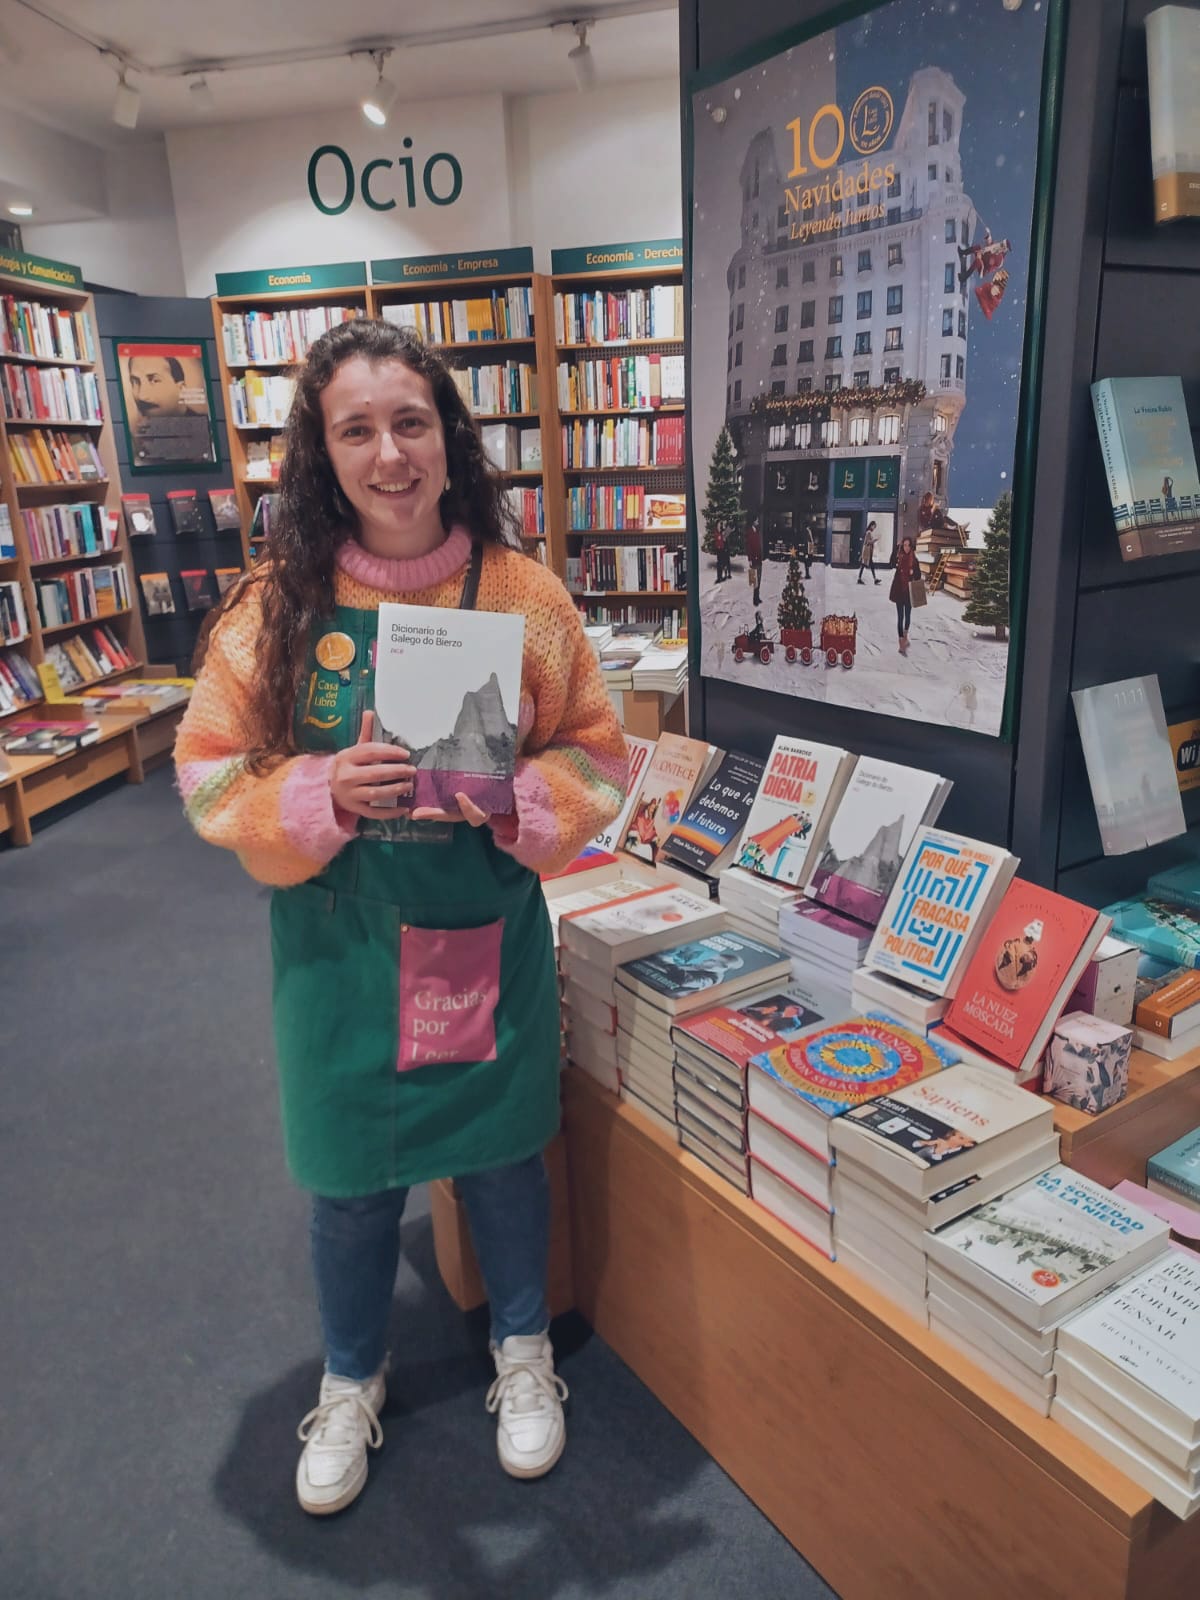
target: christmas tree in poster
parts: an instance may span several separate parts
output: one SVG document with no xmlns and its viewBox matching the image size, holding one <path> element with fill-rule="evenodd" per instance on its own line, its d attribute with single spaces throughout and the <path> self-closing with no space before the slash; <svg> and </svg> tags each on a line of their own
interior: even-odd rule
<svg viewBox="0 0 1200 1600">
<path fill-rule="evenodd" d="M 714 536 L 718 526 L 725 532 L 728 555 L 740 554 L 743 549 L 742 513 L 739 478 L 731 435 L 727 428 L 723 428 L 717 438 L 710 464 L 706 501 L 703 510 L 705 526 L 702 548 L 708 554 L 715 554 Z"/>
<path fill-rule="evenodd" d="M 1009 587 L 1011 494 L 1005 491 L 998 500 L 984 532 L 985 547 L 971 578 L 968 601 L 962 619 L 971 624 L 994 627 L 996 640 L 1006 641 L 1010 615 Z"/>
<path fill-rule="evenodd" d="M 778 611 L 779 630 L 811 630 L 812 614 L 801 577 L 801 563 L 799 557 L 793 555 L 789 562 L 788 572 Z"/>
</svg>

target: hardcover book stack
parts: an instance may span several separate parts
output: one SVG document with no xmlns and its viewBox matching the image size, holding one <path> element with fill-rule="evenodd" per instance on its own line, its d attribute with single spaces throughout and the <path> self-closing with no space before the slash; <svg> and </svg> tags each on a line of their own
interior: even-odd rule
<svg viewBox="0 0 1200 1600">
<path fill-rule="evenodd" d="M 676 1118 L 685 1147 L 691 1149 L 743 1193 L 749 1193 L 749 1154 L 746 1093 L 747 1066 L 752 1057 L 783 1045 L 831 1014 L 828 1003 L 814 992 L 792 986 L 695 1013 L 671 1028 Z"/>
<path fill-rule="evenodd" d="M 1194 1128 L 1170 1146 L 1150 1157 L 1147 1163 L 1147 1188 L 1150 1192 L 1192 1208 L 1200 1215 L 1200 1128 Z"/>
<path fill-rule="evenodd" d="M 1200 1046 L 1200 973 L 1193 968 L 1161 964 L 1163 968 L 1138 980 L 1136 988 L 1137 1000 L 1134 1015 L 1138 1045 L 1163 1059 L 1173 1059 Z"/>
<path fill-rule="evenodd" d="M 961 1350 L 1000 1383 L 1046 1416 L 1054 1393 L 1054 1357 L 1059 1323 L 1087 1303 L 1165 1252 L 1168 1240 L 1168 1224 L 1059 1164 L 927 1236 L 930 1328 Z"/>
<path fill-rule="evenodd" d="M 723 913 L 713 906 L 719 930 L 702 933 L 694 923 L 690 937 L 623 963 L 616 972 L 617 1048 L 623 1095 L 650 1107 L 675 1128 L 675 1094 L 672 1028 L 683 1018 L 719 1003 L 734 1003 L 748 996 L 772 990 L 786 980 L 787 962 L 779 950 L 725 928 Z M 698 1142 L 711 1165 L 719 1157 L 732 1172 L 744 1159 L 744 1149 L 720 1142 L 721 1131 L 680 1124 L 680 1137 L 686 1148 L 695 1150 Z M 705 1132 L 715 1141 L 711 1147 L 703 1142 Z"/>
<path fill-rule="evenodd" d="M 998 1067 L 959 1063 L 852 1110 L 831 1125 L 831 1144 L 834 1154 L 833 1192 L 837 1257 L 923 1322 L 926 1318 L 926 1233 L 1054 1165 L 1059 1157 L 1051 1105 L 1016 1085 L 1011 1075 Z"/>
<path fill-rule="evenodd" d="M 864 958 L 871 939 L 871 930 L 851 917 L 810 899 L 802 898 L 781 907 L 779 915 L 779 935 L 781 943 L 793 960 L 793 969 L 798 977 L 825 983 L 849 999 L 854 973 Z"/>
<path fill-rule="evenodd" d="M 678 943 L 681 933 L 690 932 L 699 937 L 723 927 L 722 913 L 715 905 L 676 886 L 640 886 L 625 898 L 615 899 L 597 909 L 560 921 L 560 958 L 564 999 L 568 1012 L 568 1054 L 573 1061 L 615 1094 L 621 1090 L 620 1058 L 618 1049 L 615 975 L 620 963 Z M 650 1110 L 674 1132 L 669 1056 L 666 1086 L 649 1081 L 654 1097 L 643 1096 Z"/>
<path fill-rule="evenodd" d="M 1064 1324 L 1059 1332 L 1055 1363 L 1056 1392 L 1050 1414 L 1183 1519 L 1200 1512 L 1200 1257 L 1173 1249 Z"/>
<path fill-rule="evenodd" d="M 780 943 L 780 915 L 783 907 L 796 900 L 798 892 L 793 886 L 764 878 L 739 866 L 730 866 L 719 872 L 718 898 L 730 917 L 730 925 L 751 936 L 761 938 L 770 943 Z"/>
<path fill-rule="evenodd" d="M 831 1126 L 844 1113 L 885 1093 L 942 1070 L 948 1058 L 923 1037 L 901 1027 L 888 1017 L 875 1016 L 826 1022 L 804 1030 L 793 1040 L 750 1059 L 748 1072 L 749 1140 L 751 1159 L 751 1191 L 756 1201 L 832 1260 L 835 1256 Z"/>
</svg>

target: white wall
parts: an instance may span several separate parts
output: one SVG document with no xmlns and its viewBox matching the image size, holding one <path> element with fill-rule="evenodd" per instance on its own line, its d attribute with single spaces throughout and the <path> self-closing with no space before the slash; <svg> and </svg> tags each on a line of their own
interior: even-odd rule
<svg viewBox="0 0 1200 1600">
<path fill-rule="evenodd" d="M 104 153 L 91 145 L 50 128 L 25 115 L 0 107 L 0 203 L 7 205 L 15 200 L 33 203 L 41 215 L 55 219 L 94 216 L 104 211 Z"/>
<path fill-rule="evenodd" d="M 509 105 L 514 240 L 533 244 L 537 270 L 549 271 L 551 248 L 679 236 L 681 232 L 681 146 L 678 79 L 672 78 L 607 87 L 591 95 L 576 92 L 516 98 Z"/>
<path fill-rule="evenodd" d="M 21 234 L 27 251 L 81 266 L 89 282 L 146 295 L 181 296 L 187 293 L 165 143 L 161 140 L 107 152 L 104 165 L 108 213 L 97 220 L 24 227 Z"/>
<path fill-rule="evenodd" d="M 190 128 L 167 133 L 167 146 L 188 294 L 200 296 L 214 293 L 216 272 L 260 269 L 283 264 L 313 264 L 506 245 L 511 242 L 504 110 L 501 95 L 404 105 L 385 128 L 372 129 L 356 109 L 300 116 L 282 121 Z M 376 170 L 371 187 L 378 201 L 396 200 L 393 210 L 371 210 L 358 192 L 347 210 L 326 216 L 311 202 L 307 172 L 313 151 L 326 144 L 339 146 L 351 159 L 358 180 L 369 160 L 414 159 L 417 204 L 409 208 L 404 173 L 396 166 Z M 462 195 L 450 205 L 432 204 L 421 189 L 420 174 L 428 158 L 440 150 L 452 153 L 463 169 Z M 326 156 L 319 167 L 319 190 L 326 203 L 336 203 L 345 183 L 337 158 Z M 445 163 L 434 174 L 435 189 L 444 195 L 451 178 Z"/>
</svg>

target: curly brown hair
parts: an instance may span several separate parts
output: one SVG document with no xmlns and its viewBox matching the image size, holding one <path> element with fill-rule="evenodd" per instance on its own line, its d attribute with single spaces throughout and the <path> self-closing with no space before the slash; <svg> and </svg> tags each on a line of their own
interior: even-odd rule
<svg viewBox="0 0 1200 1600">
<path fill-rule="evenodd" d="M 257 644 L 257 673 L 246 714 L 253 747 L 248 756 L 250 771 L 261 772 L 294 750 L 293 718 L 313 626 L 334 609 L 334 578 L 337 547 L 355 536 L 358 521 L 338 482 L 325 446 L 321 395 L 342 363 L 356 356 L 374 363 L 396 359 L 428 380 L 443 425 L 449 485 L 439 504 L 444 528 L 464 524 L 476 540 L 521 550 L 520 534 L 505 499 L 503 482 L 484 456 L 478 427 L 443 360 L 412 331 L 381 320 L 358 319 L 339 324 L 315 341 L 298 373 L 296 390 L 286 427 L 276 509 L 269 528 L 264 564 L 210 613 L 197 646 L 194 670 L 200 671 L 211 632 L 220 616 L 252 591 L 261 598 L 262 625 Z"/>
</svg>

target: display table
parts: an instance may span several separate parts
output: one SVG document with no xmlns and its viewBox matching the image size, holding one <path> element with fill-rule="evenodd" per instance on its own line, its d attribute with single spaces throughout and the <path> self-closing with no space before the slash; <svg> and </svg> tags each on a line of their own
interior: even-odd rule
<svg viewBox="0 0 1200 1600">
<path fill-rule="evenodd" d="M 1200 1123 L 1200 1050 L 1193 1051 L 1173 1062 L 1164 1061 L 1145 1051 L 1135 1050 L 1131 1058 L 1128 1094 L 1118 1104 L 1095 1116 L 1057 1103 L 1054 1122 L 1060 1134 L 1061 1161 L 1109 1188 L 1125 1179 L 1144 1185 L 1147 1159 Z"/>
<path fill-rule="evenodd" d="M 1051 1421 L 1042 1418 L 845 1269 L 824 1259 L 582 1073 L 569 1068 L 564 1081 L 576 1306 L 594 1328 L 845 1600 L 941 1600 L 1068 1596 L 1099 1600 L 1180 1600 L 1195 1594 L 1200 1561 L 1200 1517 L 1183 1524 L 1116 1469 Z"/>
</svg>

